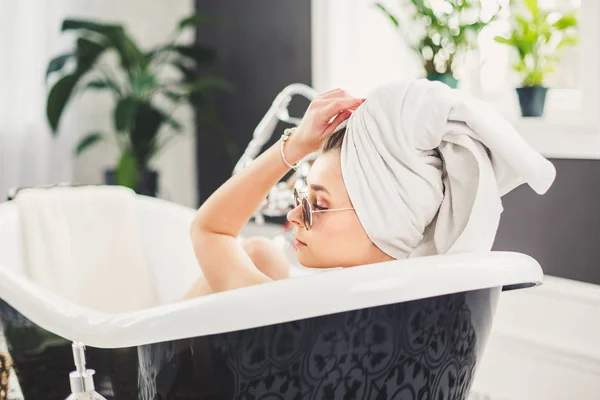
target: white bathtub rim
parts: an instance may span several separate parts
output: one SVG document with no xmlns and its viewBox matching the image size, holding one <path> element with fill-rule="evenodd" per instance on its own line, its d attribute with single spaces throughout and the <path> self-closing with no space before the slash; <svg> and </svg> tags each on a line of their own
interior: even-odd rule
<svg viewBox="0 0 600 400">
<path fill-rule="evenodd" d="M 254 328 L 319 316 L 442 295 L 511 285 L 528 284 L 540 285 L 543 281 L 543 271 L 534 259 L 524 254 L 509 252 L 487 252 L 424 257 L 406 260 L 399 260 L 304 276 L 220 293 L 134 312 L 110 314 L 79 306 L 44 289 L 25 277 L 0 266 L 0 297 L 35 324 L 64 338 L 100 348 L 120 348 Z M 308 295 L 306 287 L 314 288 Z"/>
</svg>

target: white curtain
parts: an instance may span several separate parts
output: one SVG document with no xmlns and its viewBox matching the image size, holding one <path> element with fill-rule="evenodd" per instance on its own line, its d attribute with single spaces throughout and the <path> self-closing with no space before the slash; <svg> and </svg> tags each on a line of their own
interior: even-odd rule
<svg viewBox="0 0 600 400">
<path fill-rule="evenodd" d="M 194 12 L 194 2 L 190 0 L 173 1 L 157 0 L 124 0 L 108 2 L 104 0 L 0 0 L 0 201 L 5 199 L 7 190 L 12 187 L 48 184 L 62 182 L 99 183 L 103 181 L 103 170 L 114 166 L 119 156 L 113 140 L 102 143 L 77 158 L 72 155 L 79 138 L 92 131 L 111 133 L 113 103 L 108 93 L 87 93 L 68 105 L 62 117 L 57 138 L 51 135 L 45 114 L 46 100 L 48 88 L 45 83 L 45 70 L 50 59 L 73 49 L 75 35 L 71 32 L 61 33 L 60 28 L 64 18 L 88 18 L 106 22 L 122 23 L 143 49 L 149 49 L 166 42 L 179 19 Z M 185 126 L 185 133 L 156 159 L 154 165 L 160 172 L 160 197 L 190 206 L 196 205 L 195 158 L 193 115 L 189 109 L 181 108 L 175 117 Z M 193 41 L 193 32 L 189 31 L 181 40 L 188 43 Z M 107 62 L 114 62 L 114 58 L 108 57 Z"/>
<path fill-rule="evenodd" d="M 0 2 L 0 201 L 5 199 L 8 189 L 14 186 L 34 185 L 70 181 L 72 177 L 72 164 L 70 154 L 71 141 L 65 134 L 56 140 L 52 138 L 45 116 L 45 107 L 46 89 L 44 78 L 46 64 L 51 57 L 61 51 L 61 44 L 57 33 L 60 25 L 60 10 L 68 5 L 69 1 L 57 1 L 53 2 L 26 0 L 9 0 Z"/>
</svg>

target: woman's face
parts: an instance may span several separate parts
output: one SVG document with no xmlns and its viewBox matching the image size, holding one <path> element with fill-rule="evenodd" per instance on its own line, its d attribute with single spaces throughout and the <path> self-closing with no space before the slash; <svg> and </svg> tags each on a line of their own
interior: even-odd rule
<svg viewBox="0 0 600 400">
<path fill-rule="evenodd" d="M 371 242 L 363 228 L 354 210 L 347 210 L 320 212 L 312 213 L 312 227 L 307 231 L 303 223 L 301 206 L 289 211 L 287 218 L 294 226 L 294 236 L 306 245 L 295 246 L 298 261 L 305 267 L 318 268 L 348 267 L 386 261 L 394 259 L 384 253 Z M 345 208 L 353 207 L 345 187 L 341 172 L 340 155 L 339 151 L 333 150 L 320 155 L 314 162 L 307 177 L 308 189 L 308 200 L 311 204 L 313 210 Z M 307 196 L 306 192 L 300 195 Z"/>
</svg>

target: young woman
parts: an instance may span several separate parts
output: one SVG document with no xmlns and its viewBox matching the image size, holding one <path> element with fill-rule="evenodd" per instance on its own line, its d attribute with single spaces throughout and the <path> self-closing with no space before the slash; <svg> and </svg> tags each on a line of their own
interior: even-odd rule
<svg viewBox="0 0 600 400">
<path fill-rule="evenodd" d="M 191 229 L 195 252 L 204 274 L 204 280 L 197 283 L 188 295 L 193 296 L 285 278 L 289 274 L 286 258 L 265 239 L 253 238 L 239 245 L 236 237 L 273 186 L 281 179 L 292 165 L 309 154 L 321 150 L 308 175 L 308 198 L 297 198 L 296 208 L 288 214 L 288 220 L 293 223 L 298 261 L 304 266 L 314 268 L 349 267 L 407 258 L 451 253 L 490 251 L 494 242 L 503 208 L 501 197 L 526 181 L 538 194 L 544 194 L 553 183 L 556 173 L 553 164 L 532 148 L 502 115 L 480 99 L 441 83 L 422 79 L 408 79 L 379 86 L 369 92 L 369 101 L 352 97 L 339 89 L 322 94 L 312 102 L 297 129 L 266 151 L 241 173 L 231 178 L 201 207 Z M 344 131 L 337 127 L 351 116 Z"/>
<path fill-rule="evenodd" d="M 314 268 L 349 267 L 385 261 L 393 259 L 372 243 L 362 227 L 353 209 L 342 178 L 339 153 L 345 129 L 334 132 L 366 99 L 352 97 L 340 88 L 319 95 L 310 104 L 301 122 L 284 143 L 282 155 L 280 141 L 265 151 L 250 165 L 223 184 L 199 209 L 191 227 L 191 237 L 195 254 L 203 273 L 203 278 L 196 282 L 185 297 L 188 298 L 286 278 L 290 275 L 286 256 L 266 238 L 253 237 L 240 244 L 236 239 L 255 211 L 274 185 L 289 171 L 290 165 L 294 164 L 315 151 L 321 151 L 311 168 L 307 180 L 310 189 L 306 198 L 297 197 L 296 208 L 289 212 L 287 218 L 293 225 L 298 262 L 304 266 Z"/>
</svg>

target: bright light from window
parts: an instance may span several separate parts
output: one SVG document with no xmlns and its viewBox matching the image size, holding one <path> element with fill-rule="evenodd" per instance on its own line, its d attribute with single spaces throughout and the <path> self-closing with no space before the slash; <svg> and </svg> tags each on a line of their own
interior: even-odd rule
<svg viewBox="0 0 600 400">
<path fill-rule="evenodd" d="M 521 78 L 511 67 L 517 57 L 516 51 L 508 46 L 497 43 L 493 38 L 498 35 L 505 36 L 510 29 L 510 10 L 505 6 L 499 19 L 483 29 L 478 39 L 478 59 L 467 66 L 467 73 L 463 75 L 470 81 L 466 83 L 474 92 L 496 106 L 503 113 L 514 117 L 518 114 L 518 110 L 514 88 L 521 85 Z M 562 50 L 561 59 L 554 73 L 548 75 L 544 81 L 544 85 L 553 89 L 548 93 L 547 110 L 554 115 L 571 113 L 581 108 L 580 55 L 580 46 L 576 45 Z M 580 0 L 539 0 L 539 6 L 543 9 L 557 9 L 565 12 L 580 8 Z M 478 73 L 473 74 L 473 69 L 479 69 Z"/>
<path fill-rule="evenodd" d="M 403 0 L 380 0 L 398 17 L 400 25 L 410 29 L 396 29 L 388 18 L 375 7 L 376 0 L 312 0 L 320 10 L 325 10 L 321 25 L 325 35 L 315 38 L 322 50 L 314 56 L 317 61 L 317 90 L 343 87 L 358 95 L 364 95 L 373 87 L 395 80 L 424 76 L 420 56 L 408 46 L 421 36 L 422 27 L 416 26 L 411 19 L 411 12 Z M 538 0 L 541 9 L 557 9 L 563 12 L 575 9 L 581 10 L 579 25 L 581 41 L 578 45 L 562 49 L 561 60 L 554 73 L 547 75 L 544 84 L 551 88 L 547 96 L 545 120 L 565 122 L 585 119 L 594 120 L 600 113 L 595 109 L 600 102 L 600 79 L 595 74 L 600 68 L 600 20 L 598 0 Z M 477 40 L 478 49 L 456 60 L 454 71 L 461 88 L 486 100 L 509 118 L 520 118 L 518 99 L 514 88 L 521 86 L 521 76 L 511 68 L 517 56 L 514 48 L 495 42 L 494 36 L 507 36 L 511 26 L 509 0 L 481 0 L 482 12 L 485 20 L 495 13 L 500 4 L 501 11 L 497 18 L 482 30 Z M 448 3 L 444 0 L 428 0 L 437 13 L 447 12 Z M 461 22 L 473 16 L 461 15 Z"/>
</svg>

